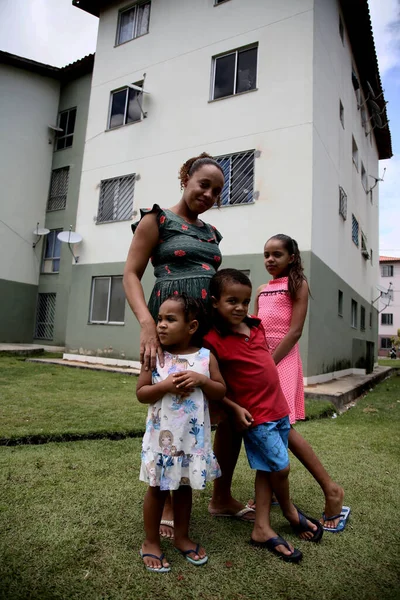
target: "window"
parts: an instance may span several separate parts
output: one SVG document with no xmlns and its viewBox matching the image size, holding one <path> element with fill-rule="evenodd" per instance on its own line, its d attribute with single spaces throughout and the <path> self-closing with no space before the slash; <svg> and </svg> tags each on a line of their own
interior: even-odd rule
<svg viewBox="0 0 400 600">
<path fill-rule="evenodd" d="M 351 302 L 351 327 L 356 328 L 357 328 L 357 318 L 358 306 L 356 301 L 352 299 Z"/>
<path fill-rule="evenodd" d="M 360 329 L 361 331 L 365 331 L 366 312 L 365 307 L 363 306 L 361 306 L 360 311 Z"/>
<path fill-rule="evenodd" d="M 45 244 L 43 256 L 42 267 L 42 273 L 58 273 L 60 268 L 60 259 L 61 243 L 57 236 L 63 229 L 57 229 L 55 230 L 51 230 L 45 239 Z"/>
<path fill-rule="evenodd" d="M 135 180 L 135 174 L 101 181 L 100 192 L 100 196 L 97 219 L 97 223 L 120 221 L 131 219 L 133 210 L 133 204 Z"/>
<path fill-rule="evenodd" d="M 368 187 L 367 174 L 365 168 L 362 161 L 361 162 L 361 178 L 362 184 L 366 193 L 368 193 L 368 190 L 367 185 Z"/>
<path fill-rule="evenodd" d="M 361 104 L 360 103 L 360 85 L 358 77 L 354 66 L 352 66 L 352 83 L 356 98 L 357 102 L 357 105 Z"/>
<path fill-rule="evenodd" d="M 142 93 L 132 88 L 127 87 L 111 93 L 111 102 L 108 128 L 110 129 L 131 123 L 140 121 L 142 116 L 141 105 L 141 99 Z M 133 84 L 140 87 L 141 87 L 144 82 L 140 82 Z"/>
<path fill-rule="evenodd" d="M 391 338 L 382 337 L 381 340 L 381 349 L 391 349 L 393 344 Z"/>
<path fill-rule="evenodd" d="M 116 46 L 148 33 L 149 29 L 150 8 L 151 2 L 140 2 L 126 10 L 121 11 L 119 15 L 119 19 L 117 31 L 117 37 Z"/>
<path fill-rule="evenodd" d="M 373 251 L 374 250 L 370 249 L 370 255 L 371 265 L 373 265 Z"/>
<path fill-rule="evenodd" d="M 356 143 L 354 137 L 352 137 L 352 156 L 353 162 L 358 172 L 359 165 L 358 167 L 358 148 Z"/>
<path fill-rule="evenodd" d="M 344 108 L 342 103 L 340 99 L 339 102 L 339 114 L 341 124 L 344 129 Z"/>
<path fill-rule="evenodd" d="M 58 127 L 63 130 L 57 134 L 56 141 L 56 150 L 59 150 L 71 147 L 73 143 L 73 136 L 75 127 L 76 117 L 76 108 L 72 108 L 70 109 L 59 113 L 58 123 Z"/>
<path fill-rule="evenodd" d="M 393 277 L 394 268 L 393 265 L 382 265 L 382 267 L 381 271 L 382 277 Z"/>
<path fill-rule="evenodd" d="M 339 316 L 343 316 L 343 292 L 340 290 L 338 290 L 338 314 Z"/>
<path fill-rule="evenodd" d="M 339 16 L 339 32 L 342 43 L 344 44 L 344 28 L 343 21 L 340 15 Z"/>
<path fill-rule="evenodd" d="M 221 206 L 227 206 L 231 205 L 252 203 L 254 199 L 254 150 L 251 151 L 217 157 L 214 158 L 221 166 L 224 173 L 225 183 L 221 195 Z"/>
<path fill-rule="evenodd" d="M 370 312 L 369 315 L 369 327 L 372 328 L 372 312 Z"/>
<path fill-rule="evenodd" d="M 362 254 L 365 259 L 369 259 L 370 257 L 370 256 L 367 249 L 367 239 L 365 234 L 361 231 L 361 250 Z"/>
<path fill-rule="evenodd" d="M 92 280 L 92 289 L 89 323 L 124 323 L 125 301 L 125 295 L 122 283 L 122 276 L 112 276 L 110 277 L 94 277 Z"/>
<path fill-rule="evenodd" d="M 228 1 L 229 0 L 214 0 L 214 6 L 216 6 L 224 3 Z"/>
<path fill-rule="evenodd" d="M 66 205 L 69 175 L 69 167 L 62 168 L 53 170 L 51 178 L 49 195 L 47 207 L 47 211 L 52 211 L 64 209 Z"/>
<path fill-rule="evenodd" d="M 56 293 L 39 293 L 37 306 L 35 330 L 34 338 L 52 340 L 53 336 L 55 314 L 56 298 Z"/>
<path fill-rule="evenodd" d="M 234 95 L 251 90 L 256 89 L 257 60 L 258 46 L 248 48 L 244 48 L 236 50 L 218 57 L 214 57 L 213 84 L 211 99 L 216 99 Z"/>
<path fill-rule="evenodd" d="M 393 325 L 393 313 L 381 313 L 381 325 Z"/>
<path fill-rule="evenodd" d="M 340 185 L 339 188 L 339 213 L 345 221 L 347 218 L 347 195 L 344 190 Z"/>
<path fill-rule="evenodd" d="M 352 217 L 352 240 L 358 248 L 359 244 L 359 224 L 357 220 L 353 214 Z"/>
</svg>

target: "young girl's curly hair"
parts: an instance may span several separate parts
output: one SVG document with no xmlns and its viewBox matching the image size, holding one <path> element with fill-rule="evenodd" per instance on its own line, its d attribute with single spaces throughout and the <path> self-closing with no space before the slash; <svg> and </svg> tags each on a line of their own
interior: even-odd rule
<svg viewBox="0 0 400 600">
<path fill-rule="evenodd" d="M 303 281 L 308 281 L 305 275 L 297 242 L 292 238 L 284 234 L 278 234 L 271 237 L 270 239 L 276 239 L 282 242 L 283 246 L 291 256 L 294 256 L 293 262 L 288 266 L 289 271 L 288 274 L 288 288 L 289 294 L 292 300 L 295 300 L 297 293 L 300 288 Z"/>
<path fill-rule="evenodd" d="M 208 153 L 204 152 L 199 155 L 195 157 L 189 158 L 181 167 L 179 171 L 180 188 L 183 189 L 189 177 L 203 166 L 206 165 L 212 165 L 218 168 L 224 176 L 223 169 L 219 163 L 211 156 Z M 217 203 L 220 207 L 220 199 L 219 197 Z"/>
</svg>

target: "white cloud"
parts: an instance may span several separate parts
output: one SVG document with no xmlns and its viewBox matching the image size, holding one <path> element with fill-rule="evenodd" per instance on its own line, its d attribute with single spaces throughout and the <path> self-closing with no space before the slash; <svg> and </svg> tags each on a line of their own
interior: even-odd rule
<svg viewBox="0 0 400 600">
<path fill-rule="evenodd" d="M 384 182 L 379 182 L 380 202 L 380 254 L 394 256 L 400 256 L 400 208 L 399 193 L 400 171 L 400 157 L 398 156 L 389 160 L 381 161 L 380 166 L 381 177 L 383 170 L 386 166 L 386 172 L 384 178 Z"/>
<path fill-rule="evenodd" d="M 374 34 L 375 43 L 381 76 L 385 75 L 388 71 L 394 67 L 399 66 L 400 56 L 400 0 L 369 0 L 369 5 Z"/>
</svg>

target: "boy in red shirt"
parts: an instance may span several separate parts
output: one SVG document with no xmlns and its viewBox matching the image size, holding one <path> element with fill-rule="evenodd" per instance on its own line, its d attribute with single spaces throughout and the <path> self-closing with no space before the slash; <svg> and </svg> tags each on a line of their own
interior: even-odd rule
<svg viewBox="0 0 400 600">
<path fill-rule="evenodd" d="M 278 372 L 266 344 L 264 331 L 259 319 L 247 315 L 253 288 L 248 277 L 236 269 L 222 269 L 215 274 L 210 283 L 210 294 L 212 302 L 214 328 L 204 337 L 204 345 L 214 353 L 227 386 L 227 397 L 223 401 L 227 409 L 232 413 L 239 428 L 244 430 L 244 441 L 250 467 L 256 470 L 256 517 L 251 539 L 253 545 L 266 548 L 288 562 L 300 562 L 302 553 L 290 545 L 271 528 L 270 519 L 271 497 L 274 490 L 284 515 L 294 530 L 303 540 L 317 542 L 322 538 L 323 530 L 318 520 L 308 517 L 295 507 L 290 500 L 288 478 L 289 473 L 288 438 L 290 428 L 288 405 L 280 387 Z"/>
</svg>

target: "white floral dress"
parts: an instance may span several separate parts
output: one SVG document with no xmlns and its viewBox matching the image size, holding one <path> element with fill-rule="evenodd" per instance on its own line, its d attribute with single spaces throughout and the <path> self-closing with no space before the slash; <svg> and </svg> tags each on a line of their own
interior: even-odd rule
<svg viewBox="0 0 400 600">
<path fill-rule="evenodd" d="M 189 396 L 185 398 L 169 393 L 156 403 L 149 406 L 145 433 L 142 444 L 142 455 L 140 479 L 153 487 L 160 486 L 160 490 L 176 490 L 182 485 L 189 485 L 195 489 L 204 489 L 207 482 L 219 477 L 221 473 L 217 460 L 212 450 L 211 437 L 211 429 L 208 403 L 201 389 L 197 387 Z M 157 383 L 164 380 L 173 373 L 189 370 L 209 376 L 210 350 L 202 348 L 195 353 L 183 355 L 173 355 L 164 351 L 164 368 L 160 366 L 158 359 L 156 369 L 152 374 L 152 382 Z"/>
</svg>

